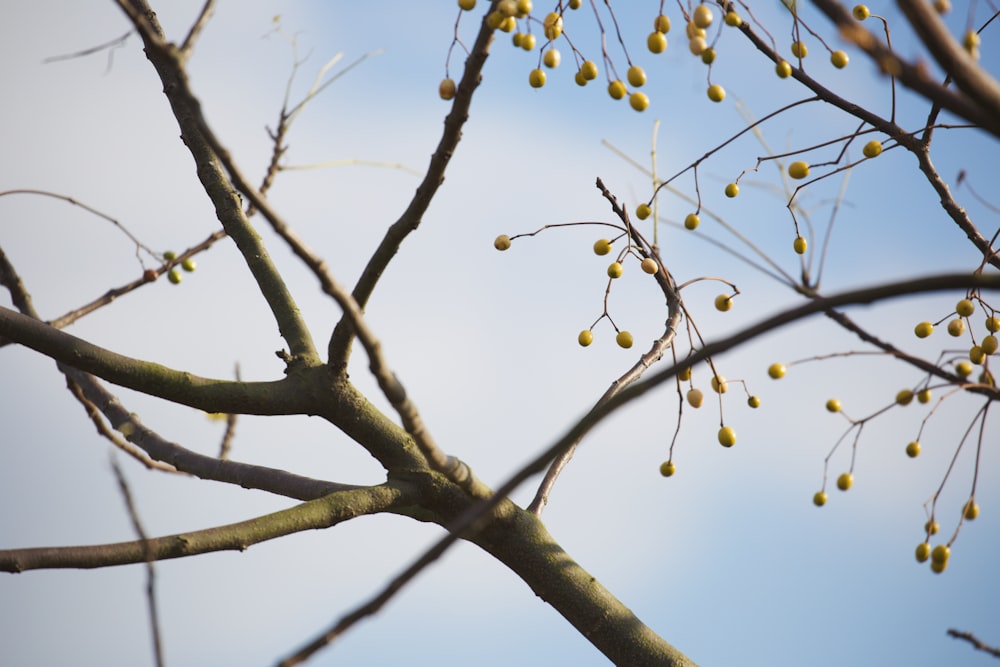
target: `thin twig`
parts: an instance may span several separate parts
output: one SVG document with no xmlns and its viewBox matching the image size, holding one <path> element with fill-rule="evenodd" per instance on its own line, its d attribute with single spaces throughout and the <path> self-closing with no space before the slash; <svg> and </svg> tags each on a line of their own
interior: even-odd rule
<svg viewBox="0 0 1000 667">
<path fill-rule="evenodd" d="M 149 612 L 155 662 L 158 667 L 162 667 L 164 663 L 158 608 L 156 598 L 154 554 L 142 525 L 141 521 L 126 479 L 116 459 L 112 455 L 111 465 L 128 512 L 130 520 L 142 546 L 146 569 L 147 577 L 146 595 Z"/>
</svg>

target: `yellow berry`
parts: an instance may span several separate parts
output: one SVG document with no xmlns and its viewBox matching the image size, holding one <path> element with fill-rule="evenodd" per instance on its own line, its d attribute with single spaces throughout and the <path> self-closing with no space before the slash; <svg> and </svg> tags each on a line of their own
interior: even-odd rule
<svg viewBox="0 0 1000 667">
<path fill-rule="evenodd" d="M 793 243 L 793 249 L 796 253 L 801 255 L 806 253 L 808 245 L 807 240 L 803 237 L 797 236 Z"/>
<path fill-rule="evenodd" d="M 582 5 L 582 0 L 569 0 L 569 7 L 571 10 L 575 10 L 579 9 Z"/>
<path fill-rule="evenodd" d="M 961 319 L 957 318 L 952 320 L 948 323 L 947 330 L 950 335 L 954 337 L 959 337 L 965 332 L 965 322 Z"/>
<path fill-rule="evenodd" d="M 931 548 L 929 543 L 925 542 L 919 544 L 915 551 L 915 556 L 917 561 L 921 563 L 926 562 L 930 556 Z"/>
<path fill-rule="evenodd" d="M 699 38 L 697 37 L 704 38 L 706 35 L 706 31 L 698 26 L 692 21 L 686 24 L 686 36 L 690 39 Z"/>
<path fill-rule="evenodd" d="M 932 392 L 928 387 L 918 392 L 917 397 L 918 401 L 922 404 L 929 403 L 932 397 Z"/>
<path fill-rule="evenodd" d="M 808 49 L 805 43 L 801 41 L 792 42 L 791 49 L 792 54 L 798 58 L 806 58 L 808 51 Z"/>
<path fill-rule="evenodd" d="M 536 44 L 536 40 L 535 35 L 528 33 L 530 34 L 524 34 L 520 42 L 520 46 L 523 50 L 528 51 L 532 51 Z"/>
<path fill-rule="evenodd" d="M 690 380 L 692 373 L 692 368 L 688 367 L 677 373 L 677 378 L 681 381 L 686 381 Z"/>
<path fill-rule="evenodd" d="M 966 520 L 973 520 L 977 518 L 979 514 L 979 507 L 977 503 L 970 499 L 963 507 L 963 515 Z"/>
<path fill-rule="evenodd" d="M 726 294 L 720 294 L 715 299 L 714 304 L 716 309 L 721 312 L 726 312 L 730 310 L 733 304 L 731 296 Z"/>
<path fill-rule="evenodd" d="M 969 52 L 974 54 L 977 50 L 980 44 L 980 38 L 978 33 L 973 30 L 967 30 L 963 38 L 963 47 Z"/>
<path fill-rule="evenodd" d="M 676 472 L 676 468 L 675 464 L 671 461 L 666 461 L 661 464 L 659 469 L 662 476 L 667 477 L 673 476 Z"/>
<path fill-rule="evenodd" d="M 941 544 L 936 546 L 935 546 L 931 552 L 931 558 L 932 562 L 937 562 L 942 563 L 947 562 L 950 556 L 950 549 L 947 545 Z"/>
<path fill-rule="evenodd" d="M 783 79 L 791 76 L 792 72 L 792 67 L 786 60 L 782 60 L 777 63 L 775 67 L 775 71 L 778 77 Z"/>
<path fill-rule="evenodd" d="M 838 478 L 836 483 L 838 488 L 842 491 L 846 491 L 852 487 L 853 481 L 853 476 L 850 472 L 846 472 L 841 474 Z"/>
<path fill-rule="evenodd" d="M 520 32 L 516 32 L 512 37 L 512 44 L 516 47 L 521 47 L 525 34 Z"/>
<path fill-rule="evenodd" d="M 1000 317 L 995 315 L 986 319 L 985 324 L 986 329 L 992 333 L 1000 332 Z"/>
<path fill-rule="evenodd" d="M 656 54 L 662 53 L 666 50 L 668 43 L 667 39 L 663 33 L 654 30 L 647 38 L 647 47 L 650 52 Z"/>
<path fill-rule="evenodd" d="M 849 57 L 845 51 L 837 50 L 831 53 L 831 64 L 838 69 L 843 69 L 849 64 Z"/>
<path fill-rule="evenodd" d="M 648 274 L 652 275 L 658 273 L 658 263 L 652 258 L 648 257 L 643 259 L 640 266 L 643 271 Z"/>
<path fill-rule="evenodd" d="M 768 368 L 767 372 L 769 376 L 773 379 L 779 379 L 784 377 L 786 373 L 786 368 L 784 364 L 778 363 L 772 363 Z"/>
<path fill-rule="evenodd" d="M 689 39 L 689 51 L 693 54 L 691 55 L 699 56 L 708 48 L 708 44 L 704 37 L 700 36 L 696 36 Z"/>
<path fill-rule="evenodd" d="M 740 27 L 743 23 L 741 18 L 735 11 L 729 11 L 725 14 L 724 21 L 727 26 L 734 27 Z"/>
<path fill-rule="evenodd" d="M 581 71 L 577 71 L 574 76 L 574 80 L 577 84 L 577 85 L 582 87 L 587 85 L 588 81 L 583 75 Z"/>
<path fill-rule="evenodd" d="M 841 402 L 837 399 L 833 398 L 828 400 L 825 405 L 826 408 L 829 412 L 834 413 L 840 412 L 842 408 Z"/>
<path fill-rule="evenodd" d="M 511 238 L 507 235 L 503 234 L 498 236 L 494 241 L 494 246 L 496 250 L 500 251 L 504 251 L 508 250 L 511 246 Z"/>
<path fill-rule="evenodd" d="M 747 398 L 747 402 L 748 406 L 755 409 L 761 405 L 761 399 L 757 395 L 753 395 Z"/>
<path fill-rule="evenodd" d="M 986 335 L 980 343 L 980 346 L 984 354 L 991 355 L 997 352 L 999 346 L 997 337 L 994 335 Z"/>
<path fill-rule="evenodd" d="M 936 11 L 941 14 L 945 14 L 951 10 L 951 4 L 950 0 L 934 0 L 933 5 Z"/>
<path fill-rule="evenodd" d="M 456 84 L 454 80 L 450 78 L 444 78 L 439 85 L 439 95 L 442 100 L 450 100 L 454 98 L 456 91 Z"/>
<path fill-rule="evenodd" d="M 862 150 L 863 155 L 867 158 L 874 158 L 881 154 L 882 150 L 882 145 L 880 141 L 876 140 L 872 140 L 865 144 Z"/>
<path fill-rule="evenodd" d="M 634 92 L 630 95 L 629 102 L 631 107 L 635 110 L 640 112 L 646 110 L 649 105 L 649 100 L 647 94 L 640 92 Z"/>
<path fill-rule="evenodd" d="M 698 215 L 694 213 L 686 215 L 684 222 L 684 227 L 689 230 L 693 230 L 698 227 L 700 223 L 700 219 Z"/>
<path fill-rule="evenodd" d="M 921 444 L 917 441 L 912 441 L 906 445 L 905 451 L 908 457 L 913 458 L 918 457 L 921 451 Z"/>
<path fill-rule="evenodd" d="M 546 75 L 544 71 L 540 69 L 533 69 L 529 75 L 529 85 L 534 88 L 539 88 L 545 85 L 546 79 Z"/>
<path fill-rule="evenodd" d="M 476 4 L 476 0 L 458 0 L 458 4 L 461 9 L 467 11 L 473 10 Z"/>
<path fill-rule="evenodd" d="M 616 336 L 616 341 L 619 346 L 625 349 L 630 348 L 633 344 L 633 337 L 631 333 L 623 330 L 619 332 Z"/>
<path fill-rule="evenodd" d="M 977 345 L 975 345 L 970 348 L 969 357 L 971 362 L 976 365 L 982 365 L 985 360 L 985 354 L 981 347 Z"/>
<path fill-rule="evenodd" d="M 648 218 L 651 214 L 651 209 L 649 205 L 645 203 L 641 203 L 635 208 L 636 215 L 640 220 L 644 220 Z"/>
<path fill-rule="evenodd" d="M 665 33 L 669 32 L 671 25 L 670 21 L 668 16 L 662 14 L 657 16 L 654 20 L 654 30 L 661 33 Z"/>
<path fill-rule="evenodd" d="M 943 572 L 947 567 L 947 560 L 939 562 L 932 560 L 930 567 L 933 573 L 939 574 Z"/>
<path fill-rule="evenodd" d="M 687 392 L 686 397 L 689 404 L 694 408 L 698 408 L 702 405 L 703 401 L 703 394 L 700 390 L 696 388 L 692 388 Z"/>
<path fill-rule="evenodd" d="M 813 504 L 818 507 L 821 507 L 825 505 L 827 501 L 827 494 L 823 491 L 819 491 L 814 494 L 813 499 Z"/>
<path fill-rule="evenodd" d="M 724 89 L 721 85 L 717 84 L 712 84 L 708 89 L 707 94 L 710 100 L 714 102 L 720 102 L 724 99 L 726 94 Z"/>
<path fill-rule="evenodd" d="M 196 261 L 192 258 L 185 258 L 181 263 L 181 267 L 184 271 L 189 272 L 194 272 L 197 267 Z"/>
<path fill-rule="evenodd" d="M 724 377 L 720 375 L 716 375 L 711 378 L 710 384 L 713 390 L 714 391 L 719 394 L 725 394 L 728 390 L 728 383 Z"/>
<path fill-rule="evenodd" d="M 739 193 L 739 186 L 735 183 L 729 183 L 725 188 L 725 195 L 729 198 L 735 198 Z"/>
<path fill-rule="evenodd" d="M 968 299 L 961 299 L 956 305 L 956 313 L 962 317 L 968 317 L 973 314 L 975 307 L 973 302 Z"/>
<path fill-rule="evenodd" d="M 703 63 L 707 65 L 711 65 L 715 61 L 717 54 L 714 48 L 709 47 L 704 50 L 700 55 Z"/>
<path fill-rule="evenodd" d="M 627 91 L 624 83 L 620 80 L 615 80 L 610 83 L 608 87 L 608 94 L 614 99 L 619 100 L 624 98 Z"/>
<path fill-rule="evenodd" d="M 914 392 L 908 389 L 903 389 L 898 392 L 895 398 L 895 402 L 901 406 L 905 406 L 909 405 L 912 401 L 914 397 Z"/>
<path fill-rule="evenodd" d="M 790 164 L 788 168 L 788 173 L 791 178 L 798 180 L 806 178 L 809 175 L 810 171 L 809 165 L 803 161 L 795 161 Z"/>
<path fill-rule="evenodd" d="M 714 17 L 712 10 L 708 5 L 700 4 L 695 9 L 692 16 L 693 22 L 698 27 L 703 29 L 707 28 L 712 24 Z"/>
<path fill-rule="evenodd" d="M 934 329 L 933 323 L 926 321 L 920 323 L 915 327 L 914 331 L 915 335 L 919 338 L 928 338 L 932 333 Z"/>
<path fill-rule="evenodd" d="M 588 60 L 583 63 L 580 68 L 580 71 L 585 79 L 589 81 L 595 79 L 598 75 L 598 68 L 595 62 Z"/>
<path fill-rule="evenodd" d="M 550 48 L 545 53 L 543 57 L 543 64 L 550 69 L 558 67 L 561 61 L 561 54 L 556 48 Z"/>
<path fill-rule="evenodd" d="M 627 79 L 630 84 L 635 87 L 642 87 L 646 82 L 646 75 L 642 67 L 634 65 L 627 70 Z"/>
<path fill-rule="evenodd" d="M 495 10 L 505 17 L 515 16 L 517 9 L 517 4 L 516 0 L 501 0 L 497 4 Z"/>
<path fill-rule="evenodd" d="M 607 255 L 611 251 L 612 247 L 610 240 L 606 239 L 600 239 L 594 243 L 593 250 L 595 254 L 600 256 Z"/>
<path fill-rule="evenodd" d="M 544 33 L 547 38 L 554 41 L 561 35 L 563 27 L 563 19 L 561 15 L 555 12 L 551 12 L 546 15 L 543 21 Z"/>
<path fill-rule="evenodd" d="M 973 370 L 971 364 L 966 361 L 961 361 L 956 364 L 955 369 L 956 374 L 963 378 L 966 378 L 970 376 Z"/>
<path fill-rule="evenodd" d="M 925 524 L 924 528 L 927 535 L 934 535 L 938 533 L 940 529 L 940 524 L 932 519 L 929 519 Z"/>
<path fill-rule="evenodd" d="M 509 33 L 513 31 L 516 27 L 516 19 L 512 16 L 508 16 L 501 21 L 498 27 L 501 31 Z"/>
<path fill-rule="evenodd" d="M 718 440 L 721 445 L 725 447 L 732 447 L 736 442 L 735 432 L 733 428 L 728 426 L 720 429 L 718 433 Z"/>
<path fill-rule="evenodd" d="M 620 278 L 623 273 L 623 267 L 621 263 L 616 261 L 609 265 L 607 270 L 607 274 L 610 278 L 615 279 Z"/>
<path fill-rule="evenodd" d="M 583 330 L 579 333 L 578 338 L 578 342 L 580 346 L 586 347 L 590 345 L 593 341 L 593 336 L 592 331 L 588 329 L 589 330 Z"/>
<path fill-rule="evenodd" d="M 857 20 L 862 21 L 867 19 L 870 15 L 870 10 L 865 4 L 859 4 L 854 7 L 852 11 L 853 15 Z"/>
<path fill-rule="evenodd" d="M 519 18 L 523 18 L 532 12 L 533 8 L 533 4 L 532 0 L 517 0 L 516 5 L 516 13 L 515 15 Z"/>
<path fill-rule="evenodd" d="M 183 279 L 182 275 L 176 268 L 172 268 L 167 272 L 168 280 L 173 284 L 179 284 Z"/>
</svg>

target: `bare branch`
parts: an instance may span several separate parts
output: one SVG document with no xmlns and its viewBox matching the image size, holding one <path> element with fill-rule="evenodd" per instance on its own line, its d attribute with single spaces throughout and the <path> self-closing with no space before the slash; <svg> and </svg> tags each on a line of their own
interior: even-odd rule
<svg viewBox="0 0 1000 667">
<path fill-rule="evenodd" d="M 143 540 L 92 546 L 36 548 L 0 550 L 0 572 L 19 572 L 35 569 L 88 569 L 145 562 L 150 559 L 157 561 L 228 550 L 243 551 L 255 544 L 302 531 L 328 528 L 357 517 L 387 511 L 413 503 L 417 500 L 413 486 L 396 482 L 375 486 L 341 491 L 283 510 L 249 520 L 202 530 Z"/>
<path fill-rule="evenodd" d="M 207 24 L 214 12 L 216 0 L 206 0 L 197 19 L 193 24 L 180 48 L 181 52 L 185 58 L 189 57 L 196 41 Z"/>
<path fill-rule="evenodd" d="M 982 651 L 994 657 L 1000 658 L 1000 649 L 986 644 L 981 641 L 970 632 L 953 629 L 949 629 L 946 634 L 951 637 L 969 642 L 976 650 Z"/>
<path fill-rule="evenodd" d="M 144 0 L 118 0 L 118 4 L 132 21 L 143 40 L 147 56 L 159 75 L 186 145 L 198 166 L 197 173 L 204 189 L 214 204 L 217 216 L 228 234 L 236 244 L 278 323 L 280 333 L 288 343 L 291 355 L 288 361 L 290 366 L 301 364 L 311 366 L 321 363 L 306 324 L 287 286 L 270 257 L 260 236 L 249 223 L 235 188 L 249 197 L 269 220 L 277 218 L 270 207 L 235 166 L 228 152 L 208 129 L 198 101 L 192 94 L 183 64 L 183 59 L 176 46 L 165 41 L 155 15 Z"/>
<path fill-rule="evenodd" d="M 112 455 L 111 464 L 131 521 L 140 541 L 143 545 L 147 574 L 147 601 L 149 609 L 151 630 L 153 639 L 155 663 L 158 667 L 162 667 L 164 663 L 160 629 L 155 590 L 155 568 L 153 564 L 153 554 L 133 500 L 128 484 L 123 472 Z"/>
<path fill-rule="evenodd" d="M 150 362 L 138 360 L 105 349 L 14 311 L 0 306 L 0 335 L 10 339 L 67 365 L 98 376 L 115 384 L 208 412 L 255 414 L 308 414 L 316 411 L 309 394 L 301 389 L 310 381 L 322 382 L 327 372 L 322 368 L 304 369 L 281 380 L 268 382 L 240 382 L 205 378 Z"/>
<path fill-rule="evenodd" d="M 444 173 L 461 138 L 462 128 L 467 120 L 474 90 L 478 87 L 493 38 L 493 31 L 488 27 L 484 16 L 478 35 L 465 65 L 463 75 L 457 87 L 451 110 L 445 119 L 443 132 L 424 177 L 407 208 L 396 222 L 390 226 L 379 246 L 372 255 L 352 292 L 353 297 L 362 312 L 365 308 L 379 279 L 407 236 L 418 228 L 424 214 L 444 180 Z M 350 345 L 354 334 L 351 321 L 347 318 L 342 318 L 335 327 L 328 345 L 328 363 L 339 369 L 345 369 L 350 355 Z"/>
</svg>

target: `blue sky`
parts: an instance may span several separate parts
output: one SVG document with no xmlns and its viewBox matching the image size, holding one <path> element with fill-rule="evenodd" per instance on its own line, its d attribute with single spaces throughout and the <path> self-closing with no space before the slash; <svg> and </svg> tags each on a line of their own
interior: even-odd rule
<svg viewBox="0 0 1000 667">
<path fill-rule="evenodd" d="M 925 509 L 979 403 L 959 397 L 944 403 L 924 429 L 925 454 L 911 461 L 902 453 L 929 408 L 896 408 L 865 427 L 855 468 L 855 487 L 818 511 L 809 500 L 822 481 L 824 459 L 847 425 L 822 407 L 834 395 L 854 418 L 875 412 L 921 377 L 891 361 L 862 355 L 794 366 L 780 383 L 766 378 L 767 365 L 864 348 L 828 322 L 816 318 L 715 359 L 725 377 L 744 380 L 764 405 L 751 412 L 737 387 L 724 397 L 724 415 L 740 440 L 731 451 L 717 446 L 718 407 L 684 411 L 673 479 L 658 476 L 677 420 L 676 390 L 669 386 L 629 406 L 592 433 L 558 484 L 544 520 L 562 546 L 658 632 L 703 665 L 988 664 L 992 661 L 944 635 L 953 626 L 1000 644 L 996 440 L 987 434 L 977 494 L 983 515 L 962 528 L 948 572 L 938 578 L 912 560 Z M 607 259 L 592 255 L 593 227 L 550 230 L 497 254 L 491 240 L 565 221 L 607 221 L 610 211 L 592 184 L 598 175 L 631 207 L 649 197 L 649 179 L 601 144 L 603 139 L 648 165 L 654 119 L 659 119 L 658 174 L 673 174 L 746 125 L 737 105 L 758 117 L 806 95 L 733 34 L 724 34 L 712 76 L 729 94 L 721 105 L 705 99 L 706 67 L 687 53 L 677 6 L 667 54 L 654 57 L 642 49 L 660 3 L 619 2 L 614 6 L 633 59 L 647 68 L 651 106 L 643 115 L 607 98 L 602 85 L 575 86 L 569 49 L 541 91 L 526 85 L 537 58 L 498 38 L 446 182 L 418 232 L 405 242 L 368 308 L 368 319 L 438 442 L 494 486 L 564 432 L 659 332 L 663 302 L 632 267 L 611 294 L 612 315 L 637 336 L 632 353 L 619 350 L 605 321 L 585 351 L 574 340 L 601 313 Z M 343 63 L 381 49 L 311 104 L 290 136 L 289 165 L 353 159 L 424 169 L 449 106 L 435 95 L 458 12 L 453 3 L 222 2 L 191 60 L 191 77 L 210 121 L 249 174 L 261 174 L 293 57 L 288 41 L 272 32 L 274 15 L 306 59 L 292 90 L 301 96 L 323 62 L 343 51 Z M 41 188 L 70 195 L 117 218 L 154 249 L 180 249 L 198 242 L 217 227 L 155 78 L 134 37 L 113 54 L 42 65 L 43 58 L 85 49 L 123 34 L 128 27 L 113 3 L 21 2 L 0 26 L 5 98 L 0 189 Z M 250 548 L 157 566 L 167 664 L 271 664 L 369 595 L 440 535 L 439 529 L 396 517 L 375 517 Z M 513 575 L 473 546 L 460 545 L 388 606 L 310 664 L 468 663 L 604 665 L 608 662 Z M 0 349 L 6 397 L 0 404 L 0 544 L 3 548 L 119 541 L 133 537 L 108 461 L 110 455 L 50 362 L 25 349 Z M 72 333 L 112 349 L 207 376 L 230 377 L 237 362 L 247 380 L 280 377 L 278 332 L 233 248 L 222 243 L 198 258 L 199 269 L 176 288 L 162 280 L 73 325 Z M 141 567 L 91 572 L 38 571 L 0 578 L 0 653 L 9 664 L 151 664 Z M 853 171 L 831 237 L 823 288 L 828 291 L 977 265 L 974 251 L 941 211 L 910 156 L 894 149 Z M 19 270 L 44 317 L 53 317 L 139 275 L 132 244 L 109 224 L 51 200 L 0 197 L 0 244 Z M 406 170 L 353 165 L 282 173 L 270 196 L 275 205 L 330 265 L 340 281 L 351 285 L 385 228 L 401 213 L 419 180 Z M 663 258 L 679 281 L 721 276 L 742 290 L 731 313 L 712 308 L 720 283 L 694 283 L 683 296 L 704 336 L 712 341 L 797 302 L 792 292 L 703 241 L 733 241 L 705 215 L 698 233 L 662 227 Z M 727 201 L 721 189 L 766 151 L 750 134 L 706 161 L 699 176 L 705 205 L 796 276 L 792 225 L 773 165 L 744 178 L 741 197 Z M 361 449 L 315 419 L 246 417 L 240 423 L 233 457 L 344 482 L 377 483 L 382 471 Z M 122 459 L 148 533 L 167 534 L 245 519 L 291 504 L 263 494 L 150 473 Z M 915 322 L 944 318 L 962 295 L 948 293 L 850 311 L 872 330 L 927 358 L 966 346 L 939 331 L 925 342 L 911 336 Z M 120 390 L 121 400 L 163 435 L 200 452 L 214 453 L 222 431 L 202 415 Z M 987 197 L 996 173 L 996 141 L 971 131 L 940 131 L 933 158 L 946 179 L 963 169 Z M 854 130 L 855 122 L 811 104 L 763 126 L 763 139 L 776 153 L 801 148 Z M 833 70 L 816 43 L 806 67 L 838 92 L 888 114 L 889 85 L 854 48 L 846 71 Z M 273 236 L 263 232 L 318 340 L 324 340 L 340 312 Z M 950 533 L 973 476 L 968 444 L 940 504 L 944 533 Z M 829 178 L 802 194 L 822 237 L 841 181 Z M 170 38 L 181 39 L 199 4 L 175 1 L 158 14 Z M 567 20 L 567 32 L 588 57 L 599 55 L 599 40 L 583 10 Z M 780 45 L 787 41 L 791 23 L 776 1 L 752 7 Z M 895 48 L 908 57 L 918 52 L 895 9 L 871 3 L 890 20 Z M 998 218 L 958 187 L 955 193 L 988 236 Z M 899 117 L 916 129 L 927 109 L 899 90 Z M 667 195 L 658 203 L 664 221 L 681 221 L 691 205 Z M 351 376 L 384 408 L 359 352 Z M 985 34 L 982 63 L 996 72 L 999 57 Z M 833 477 L 850 464 L 844 447 L 830 459 Z M 475 25 L 466 17 L 458 33 L 471 43 Z M 811 26 L 828 36 L 824 19 L 806 15 Z M 707 390 L 708 371 L 699 369 L 694 381 Z M 623 72 L 620 50 L 608 49 Z"/>
</svg>

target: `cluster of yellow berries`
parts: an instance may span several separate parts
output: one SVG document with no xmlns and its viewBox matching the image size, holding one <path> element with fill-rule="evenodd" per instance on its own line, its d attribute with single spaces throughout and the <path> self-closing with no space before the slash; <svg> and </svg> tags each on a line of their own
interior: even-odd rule
<svg viewBox="0 0 1000 667">
<path fill-rule="evenodd" d="M 929 541 L 930 537 L 938 533 L 941 526 L 932 518 L 925 523 L 924 528 L 926 536 L 924 541 L 915 548 L 915 558 L 920 564 L 930 560 L 930 567 L 933 572 L 939 574 L 946 569 L 950 556 L 950 544 L 938 544 L 932 548 Z M 973 521 L 979 516 L 980 508 L 972 497 L 962 506 L 962 521 Z"/>
<path fill-rule="evenodd" d="M 997 335 L 1000 330 L 1000 318 L 991 308 L 990 313 L 986 318 L 984 325 L 987 332 L 977 343 L 969 323 L 976 310 L 975 302 L 970 298 L 964 298 L 957 302 L 953 316 L 949 320 L 946 328 L 950 336 L 958 338 L 969 331 L 973 344 L 970 348 L 967 359 L 958 360 L 954 366 L 955 374 L 964 379 L 971 376 L 976 365 L 984 367 L 978 379 L 979 384 L 995 386 L 995 378 L 989 368 L 989 357 L 997 353 L 1000 345 Z M 927 338 L 932 335 L 936 325 L 928 321 L 917 323 L 914 329 L 915 335 L 919 338 Z"/>
<path fill-rule="evenodd" d="M 533 7 L 533 0 L 501 0 L 485 18 L 490 29 L 511 33 L 514 46 L 530 52 L 536 47 L 536 37 L 530 32 L 517 31 L 517 20 L 530 18 Z M 563 32 L 563 15 L 561 10 L 548 13 L 541 22 L 546 42 L 539 66 L 529 72 L 528 81 L 531 88 L 542 88 L 547 82 L 547 73 L 542 67 L 553 69 L 559 66 L 562 56 L 554 45 Z M 706 40 L 706 30 L 714 21 L 715 17 L 711 6 L 699 3 L 687 18 L 686 29 L 689 51 L 709 66 L 715 61 L 716 53 Z M 643 111 L 649 107 L 649 98 L 644 92 L 636 90 L 646 83 L 647 78 L 643 67 L 630 63 L 624 80 L 609 76 L 608 95 L 617 100 L 628 98 L 630 106 L 637 111 Z M 651 54 L 662 54 L 667 48 L 667 34 L 672 26 L 668 16 L 661 14 L 654 18 L 652 31 L 647 38 L 646 47 Z M 574 77 L 577 84 L 583 87 L 598 77 L 598 68 L 594 60 L 583 60 Z M 439 96 L 445 100 L 451 100 L 456 92 L 456 84 L 452 79 L 446 78 L 439 84 Z M 727 93 L 721 85 L 711 84 L 706 92 L 710 100 L 721 103 Z M 723 19 L 725 24 L 734 28 L 742 25 L 742 18 L 734 11 L 728 11 Z M 470 11 L 476 7 L 476 0 L 457 0 L 461 10 Z M 571 11 L 582 7 L 582 0 L 571 0 L 566 4 Z M 580 53 L 573 47 L 575 53 Z"/>
</svg>

